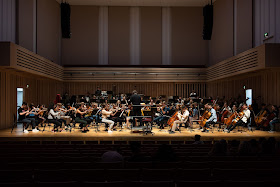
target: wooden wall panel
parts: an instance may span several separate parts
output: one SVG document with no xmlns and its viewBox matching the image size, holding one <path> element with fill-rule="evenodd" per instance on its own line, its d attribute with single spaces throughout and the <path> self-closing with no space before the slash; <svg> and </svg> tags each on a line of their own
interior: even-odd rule
<svg viewBox="0 0 280 187">
<path fill-rule="evenodd" d="M 215 99 L 217 96 L 221 97 L 226 96 L 224 97 L 228 99 L 232 97 L 236 98 L 239 94 L 245 100 L 245 91 L 242 86 L 246 86 L 246 89 L 253 89 L 253 98 L 262 97 L 258 100 L 259 104 L 262 102 L 269 104 L 273 104 L 280 105 L 280 68 L 275 68 L 273 69 L 268 69 L 260 71 L 236 76 L 216 81 L 212 81 L 207 83 L 207 97 L 211 96 Z"/>
<path fill-rule="evenodd" d="M 108 83 L 104 82 L 100 83 L 94 82 L 95 83 L 71 82 L 65 82 L 63 85 L 64 92 L 66 92 L 70 95 L 83 95 L 89 92 L 90 94 L 94 93 L 98 86 L 103 90 L 107 90 L 112 91 L 115 86 L 116 94 L 123 93 L 131 93 L 135 89 L 140 93 L 144 94 L 148 96 L 157 97 L 160 95 L 172 96 L 178 95 L 176 96 L 186 97 L 190 94 L 193 89 L 197 91 L 197 93 L 203 97 L 207 96 L 206 95 L 206 83 L 175 83 L 171 82 L 153 83 L 138 82 L 136 83 L 127 82 L 127 83 L 123 82 L 119 83 Z"/>
<path fill-rule="evenodd" d="M 36 105 L 39 104 L 43 104 L 48 105 L 55 100 L 56 94 L 63 94 L 63 86 L 62 82 L 50 79 L 44 78 L 26 73 L 19 72 L 7 70 L 0 70 L 0 85 L 1 89 L 0 94 L 0 129 L 11 127 L 13 122 L 13 116 L 18 111 L 16 110 L 17 104 L 17 92 L 16 88 L 20 87 L 24 89 L 24 101 L 28 103 L 28 104 L 33 103 Z M 29 86 L 29 88 L 26 87 L 27 83 Z"/>
</svg>

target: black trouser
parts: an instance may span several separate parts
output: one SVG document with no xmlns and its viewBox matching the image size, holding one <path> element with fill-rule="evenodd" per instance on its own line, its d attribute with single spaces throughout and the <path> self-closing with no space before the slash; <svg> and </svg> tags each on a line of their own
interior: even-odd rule
<svg viewBox="0 0 280 187">
<path fill-rule="evenodd" d="M 50 123 L 53 123 L 54 125 L 54 127 L 55 129 L 59 127 L 60 127 L 61 129 L 62 125 L 61 119 L 57 120 L 58 119 L 48 119 L 49 124 Z M 59 122 L 59 120 L 60 120 L 60 121 Z"/>
<path fill-rule="evenodd" d="M 133 107 L 133 114 L 136 116 L 141 116 L 141 107 Z M 136 122 L 136 118 L 138 117 L 133 117 L 133 126 L 135 126 Z M 139 119 L 141 127 L 143 125 L 142 118 L 142 117 L 137 118 Z"/>
<path fill-rule="evenodd" d="M 30 124 L 32 125 L 32 129 L 34 129 L 36 126 L 36 122 L 35 118 L 26 118 L 22 120 L 23 123 L 27 123 L 26 128 L 25 126 L 26 130 Z"/>
<path fill-rule="evenodd" d="M 82 119 L 78 117 L 76 117 L 75 120 L 76 123 L 80 123 L 80 127 L 86 127 L 88 123 L 89 125 L 91 120 L 87 119 L 89 120 L 82 118 Z"/>
<path fill-rule="evenodd" d="M 232 124 L 228 127 L 228 131 L 232 131 L 234 129 L 238 126 L 240 126 L 244 125 L 244 122 L 241 120 L 239 120 L 236 124 L 232 125 Z"/>
<path fill-rule="evenodd" d="M 208 121 L 207 123 L 206 121 L 205 128 L 209 128 L 210 123 L 211 124 L 215 124 L 217 122 L 212 121 Z"/>
</svg>

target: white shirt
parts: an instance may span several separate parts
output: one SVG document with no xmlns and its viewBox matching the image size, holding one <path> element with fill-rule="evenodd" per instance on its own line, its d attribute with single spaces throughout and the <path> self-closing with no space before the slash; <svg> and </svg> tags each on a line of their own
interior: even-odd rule
<svg viewBox="0 0 280 187">
<path fill-rule="evenodd" d="M 245 109 L 244 111 L 243 109 L 244 116 L 240 119 L 245 123 L 247 123 L 248 118 L 249 120 L 250 114 L 250 110 L 249 109 Z"/>
<path fill-rule="evenodd" d="M 178 117 L 180 121 L 186 121 L 187 120 L 189 115 L 189 111 L 187 110 L 185 110 L 183 114 L 183 115 L 180 113 L 178 113 Z"/>
<path fill-rule="evenodd" d="M 107 119 L 109 116 L 110 118 L 110 114 L 113 112 L 111 110 L 110 112 L 105 110 L 104 108 L 102 111 L 102 118 Z"/>
<path fill-rule="evenodd" d="M 48 114 L 48 119 L 50 119 L 59 118 L 60 117 L 59 114 L 61 112 L 54 112 L 53 108 L 52 110 L 51 108 Z M 53 117 L 54 117 L 55 118 L 53 118 Z"/>
</svg>

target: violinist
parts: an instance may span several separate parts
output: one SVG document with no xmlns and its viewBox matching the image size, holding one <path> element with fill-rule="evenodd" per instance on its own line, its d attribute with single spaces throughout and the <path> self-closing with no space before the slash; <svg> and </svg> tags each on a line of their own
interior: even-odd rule
<svg viewBox="0 0 280 187">
<path fill-rule="evenodd" d="M 35 129 L 36 125 L 35 120 L 34 118 L 28 118 L 27 116 L 29 113 L 28 106 L 27 108 L 27 103 L 25 102 L 23 102 L 21 107 L 18 110 L 19 118 L 18 116 L 18 121 L 22 121 L 20 122 L 25 123 L 27 124 L 23 132 L 25 133 L 29 133 L 27 129 L 30 124 L 32 125 L 32 130 L 33 128 L 32 132 L 37 132 L 39 131 Z"/>
<path fill-rule="evenodd" d="M 38 126 L 39 122 L 38 117 L 39 112 L 38 114 L 38 108 L 35 107 L 33 103 L 32 102 L 29 106 L 29 113 L 27 114 L 27 118 L 33 118 L 35 119 L 35 123 L 36 125 L 35 129 L 39 131 Z"/>
<path fill-rule="evenodd" d="M 39 125 L 40 123 L 43 127 L 43 124 L 46 120 L 44 116 L 44 115 L 46 111 L 45 106 L 41 104 L 40 105 L 39 103 L 38 108 L 37 114 L 38 112 L 37 118 L 39 122 Z"/>
<path fill-rule="evenodd" d="M 104 104 L 102 107 L 102 112 L 101 110 L 102 116 L 102 122 L 104 123 L 108 123 L 109 125 L 108 133 L 112 133 L 113 132 L 112 130 L 114 125 L 114 121 L 108 119 L 113 112 L 111 111 L 109 111 L 109 106 Z"/>
<path fill-rule="evenodd" d="M 85 132 L 89 131 L 87 127 L 88 127 L 88 122 L 90 121 L 86 121 L 84 117 L 84 116 L 86 113 L 86 111 L 84 111 L 81 104 L 77 104 L 76 109 L 77 107 L 76 114 L 75 122 L 80 123 L 80 127 L 82 127 L 82 133 L 87 133 Z"/>
<path fill-rule="evenodd" d="M 217 116 L 216 111 L 213 107 L 213 104 L 211 103 L 209 103 L 205 105 L 205 109 L 207 110 L 207 108 L 210 112 L 211 114 L 210 118 L 206 121 L 205 127 L 204 125 L 202 132 L 206 132 L 210 131 L 208 129 L 210 124 L 215 124 L 217 121 Z"/>
<path fill-rule="evenodd" d="M 153 120 L 155 123 L 159 123 L 160 125 L 160 127 L 161 129 L 165 128 L 163 126 L 163 122 L 167 120 L 168 120 L 167 114 L 168 115 L 170 111 L 170 109 L 166 104 L 164 100 L 158 109 L 159 116 L 157 117 Z"/>
<path fill-rule="evenodd" d="M 270 129 L 271 130 L 267 132 L 272 133 L 276 132 L 274 130 L 274 128 L 275 124 L 280 122 L 279 117 L 278 119 L 279 111 L 276 105 L 272 105 L 272 112 L 274 117 L 269 123 Z"/>
<path fill-rule="evenodd" d="M 57 117 L 61 114 L 57 111 L 55 111 L 54 104 L 50 104 L 48 110 L 48 121 L 49 123 L 53 123 L 54 125 L 54 129 L 51 131 L 56 132 L 58 131 L 61 132 L 61 128 L 59 131 L 59 129 L 57 129 L 62 127 L 62 122 L 58 120 L 58 118 Z"/>
<path fill-rule="evenodd" d="M 175 130 L 178 129 L 180 124 L 183 124 L 187 122 L 189 115 L 189 111 L 188 111 L 186 106 L 183 105 L 181 111 L 182 109 L 182 113 L 180 112 L 179 111 L 177 115 L 178 119 L 179 120 L 174 121 L 173 124 L 172 128 L 170 132 L 170 134 L 176 133 L 175 132 Z"/>
<path fill-rule="evenodd" d="M 240 121 L 239 119 L 235 124 L 228 125 L 230 126 L 225 130 L 229 133 L 231 133 L 229 132 L 236 128 L 236 126 L 240 126 L 245 125 L 250 117 L 250 113 L 251 113 L 246 103 L 245 102 L 242 106 L 241 112 L 242 110 L 243 115 L 242 116 L 239 112 Z"/>
<path fill-rule="evenodd" d="M 65 130 L 69 130 L 67 129 L 70 128 L 70 123 L 71 119 L 70 116 L 66 116 L 67 110 L 63 108 L 62 103 L 57 103 L 57 107 L 55 109 L 56 112 L 59 112 L 59 115 L 57 116 L 57 120 L 62 123 L 65 124 Z"/>
</svg>

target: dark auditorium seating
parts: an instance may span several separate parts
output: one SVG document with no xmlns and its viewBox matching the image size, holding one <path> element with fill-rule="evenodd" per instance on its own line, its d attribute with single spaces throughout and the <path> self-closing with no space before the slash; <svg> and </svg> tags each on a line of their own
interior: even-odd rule
<svg viewBox="0 0 280 187">
<path fill-rule="evenodd" d="M 135 162 L 129 161 L 132 154 L 129 144 L 123 142 L 111 144 L 107 142 L 104 144 L 71 144 L 31 144 L 18 142 L 18 144 L 10 142 L 6 144 L 2 142 L 0 146 L 1 151 L 0 156 L 0 165 L 1 163 L 0 175 L 1 179 L 0 184 L 2 186 L 22 184 L 46 186 L 47 185 L 74 186 L 114 186 L 118 185 L 135 187 L 140 186 L 149 186 L 172 187 L 189 186 L 193 185 L 198 186 L 212 185 L 229 187 L 234 185 L 240 187 L 253 185 L 257 187 L 264 183 L 268 186 L 275 186 L 279 185 L 279 180 L 277 177 L 280 172 L 279 155 L 275 154 L 270 155 L 259 154 L 251 156 L 239 156 L 235 155 L 221 156 L 209 156 L 208 154 L 212 148 L 211 144 L 202 145 L 182 144 L 170 144 L 176 156 L 176 160 L 172 161 L 160 162 L 154 159 L 157 150 L 160 145 L 149 142 L 140 145 L 143 162 Z M 124 162 L 102 162 L 101 156 L 104 152 L 118 148 L 124 157 Z"/>
</svg>

